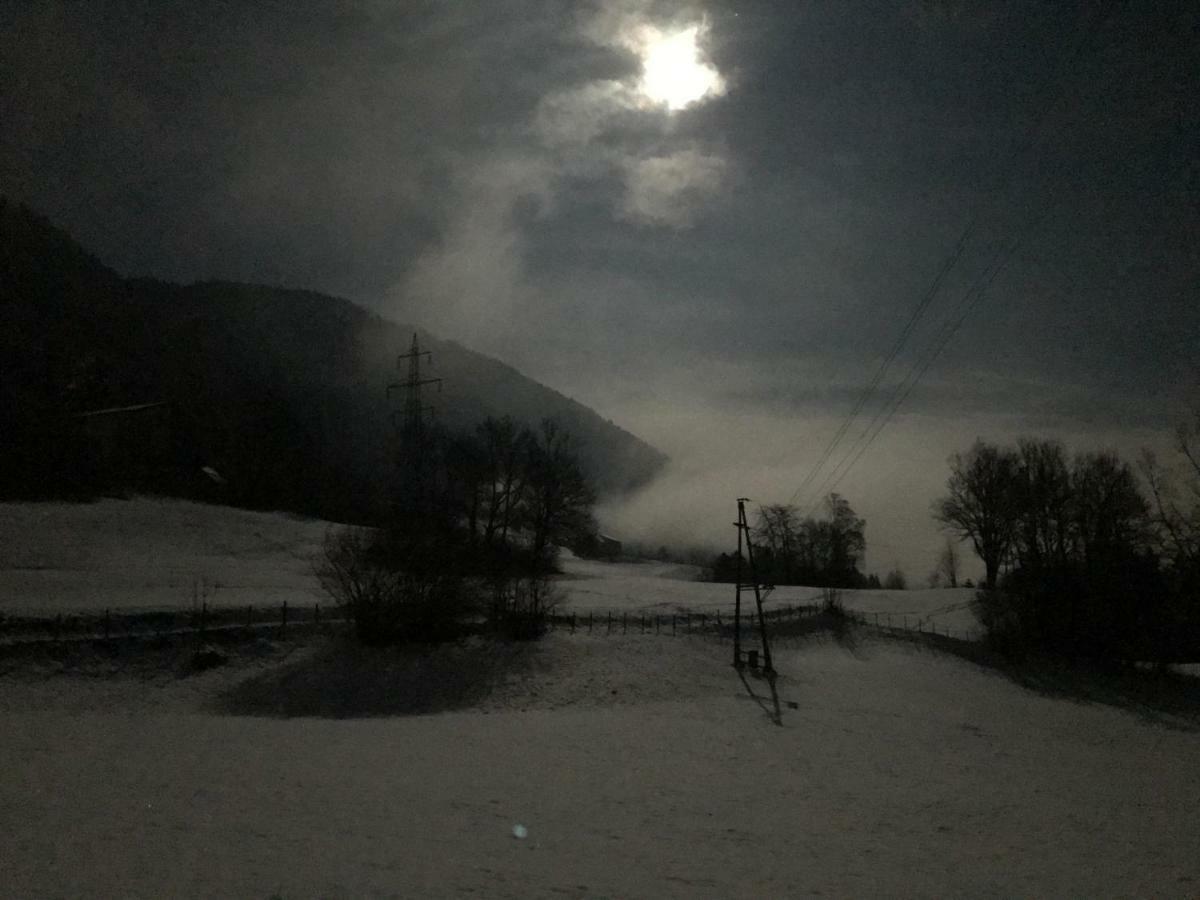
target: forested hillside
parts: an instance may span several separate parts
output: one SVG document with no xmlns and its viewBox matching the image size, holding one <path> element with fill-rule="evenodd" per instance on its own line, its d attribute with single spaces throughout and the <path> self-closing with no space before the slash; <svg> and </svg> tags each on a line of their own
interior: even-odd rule
<svg viewBox="0 0 1200 900">
<path fill-rule="evenodd" d="M 395 356 L 408 350 L 414 329 L 371 313 L 346 300 L 310 292 L 251 285 L 208 282 L 188 286 L 119 276 L 40 216 L 19 205 L 0 201 L 0 418 L 4 435 L 0 493 L 5 498 L 73 495 L 105 488 L 77 416 L 90 411 L 166 400 L 170 446 L 152 472 L 139 470 L 140 486 L 187 495 L 219 489 L 230 503 L 281 508 L 342 518 L 362 518 L 378 507 L 393 455 L 391 411 L 400 401 L 385 397 L 386 383 L 400 379 Z M 666 460 L 659 452 L 586 407 L 530 379 L 501 362 L 420 331 L 421 346 L 434 354 L 431 375 L 444 379 L 441 392 L 427 393 L 441 423 L 452 429 L 470 427 L 487 415 L 509 415 L 522 423 L 552 417 L 572 434 L 588 473 L 601 493 L 618 493 L 647 482 Z M 225 483 L 218 488 L 199 474 L 203 466 L 218 471 Z"/>
</svg>

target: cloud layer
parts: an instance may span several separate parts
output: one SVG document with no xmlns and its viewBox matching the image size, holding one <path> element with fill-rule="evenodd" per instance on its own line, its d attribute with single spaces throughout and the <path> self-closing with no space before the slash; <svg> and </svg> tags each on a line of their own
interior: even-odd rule
<svg viewBox="0 0 1200 900">
<path fill-rule="evenodd" d="M 1039 432 L 1106 434 L 1167 426 L 1195 385 L 1200 341 L 1200 212 L 1195 149 L 1200 143 L 1200 72 L 1193 48 L 1200 12 L 1170 4 L 977 4 L 899 0 L 877 4 L 520 0 L 232 4 L 218 0 L 78 4 L 53 1 L 0 7 L 0 191 L 38 207 L 120 271 L 182 280 L 217 278 L 287 284 L 340 294 L 494 354 L 665 446 L 683 470 L 737 473 L 773 472 L 784 495 L 796 461 L 818 457 L 825 426 L 847 414 L 892 348 L 971 221 L 970 237 L 850 434 L 857 434 L 912 371 L 925 371 L 887 431 L 841 487 L 868 505 L 887 492 L 871 474 L 913 446 L 897 423 L 922 420 L 933 449 L 912 464 L 937 468 L 961 436 L 948 425 L 977 415 Z M 676 50 L 706 94 L 646 89 L 649 43 L 695 29 L 695 49 Z M 1015 239 L 1021 244 L 979 300 L 963 305 L 996 253 Z M 677 518 L 705 488 L 677 480 Z M 909 505 L 924 515 L 931 478 L 924 470 Z M 743 420 L 758 423 L 751 441 L 718 440 Z"/>
</svg>

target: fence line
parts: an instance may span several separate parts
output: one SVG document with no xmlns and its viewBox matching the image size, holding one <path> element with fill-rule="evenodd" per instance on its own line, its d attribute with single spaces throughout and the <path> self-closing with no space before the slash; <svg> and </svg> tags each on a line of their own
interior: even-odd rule
<svg viewBox="0 0 1200 900">
<path fill-rule="evenodd" d="M 0 646 L 41 643 L 154 638 L 185 635 L 205 636 L 210 633 L 228 633 L 274 631 L 284 639 L 290 630 L 319 628 L 352 622 L 340 607 L 325 608 L 319 603 L 299 606 L 285 602 L 277 606 L 261 607 L 208 607 L 207 603 L 190 609 L 111 610 L 87 614 L 57 614 L 53 616 L 0 616 Z"/>
<path fill-rule="evenodd" d="M 551 614 L 547 622 L 551 629 L 604 635 L 636 633 L 673 636 L 693 634 L 715 634 L 721 637 L 733 634 L 733 610 L 717 610 L 713 612 L 684 610 L 669 614 L 658 613 L 603 610 L 598 618 L 595 610 Z M 853 625 L 883 634 L 932 637 L 961 641 L 977 641 L 983 636 L 980 629 L 954 629 L 910 616 L 842 610 L 841 615 Z M 770 627 L 803 620 L 821 614 L 826 607 L 819 604 L 797 604 L 764 611 L 764 618 Z M 741 628 L 743 634 L 757 632 L 758 626 L 755 615 L 743 614 Z"/>
<path fill-rule="evenodd" d="M 290 629 L 312 630 L 353 622 L 344 609 L 336 606 L 322 610 L 321 604 L 293 605 L 286 603 L 269 607 L 208 607 L 206 603 L 189 610 L 141 610 L 48 616 L 0 617 L 0 646 L 67 641 L 117 640 L 217 633 L 229 634 L 276 631 L 284 639 Z M 553 613 L 546 618 L 550 630 L 606 635 L 651 634 L 661 637 L 699 635 L 733 637 L 733 610 L 678 610 L 670 614 L 635 610 L 592 609 Z M 975 641 L 983 634 L 979 629 L 955 630 L 904 615 L 843 610 L 839 613 L 854 625 L 883 634 Z M 780 636 L 787 637 L 786 626 L 819 615 L 826 607 L 821 604 L 799 603 L 763 610 L 768 626 L 783 630 Z M 759 630 L 755 614 L 747 613 L 742 616 L 741 634 L 750 634 Z"/>
</svg>

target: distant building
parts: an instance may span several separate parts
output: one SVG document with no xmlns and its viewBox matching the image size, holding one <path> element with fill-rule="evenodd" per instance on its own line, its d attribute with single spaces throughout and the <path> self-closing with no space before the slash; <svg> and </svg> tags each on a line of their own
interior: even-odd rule
<svg viewBox="0 0 1200 900">
<path fill-rule="evenodd" d="M 620 556 L 622 552 L 622 544 L 619 540 L 603 534 L 596 535 L 596 553 L 598 556 L 610 559 L 614 559 Z"/>
<path fill-rule="evenodd" d="M 618 540 L 606 535 L 597 533 L 581 538 L 572 549 L 578 556 L 586 558 L 600 558 L 614 560 L 622 554 L 622 543 Z"/>
</svg>

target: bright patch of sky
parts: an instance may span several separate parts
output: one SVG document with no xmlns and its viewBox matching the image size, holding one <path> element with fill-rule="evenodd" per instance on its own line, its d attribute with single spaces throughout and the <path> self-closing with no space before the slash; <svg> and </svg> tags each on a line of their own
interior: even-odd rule
<svg viewBox="0 0 1200 900">
<path fill-rule="evenodd" d="M 680 110 L 711 95 L 719 95 L 725 88 L 719 71 L 702 60 L 699 44 L 700 26 L 693 26 L 672 34 L 665 34 L 652 27 L 644 27 L 641 34 L 643 74 L 638 88 L 651 100 L 664 104 L 671 110 Z"/>
</svg>

